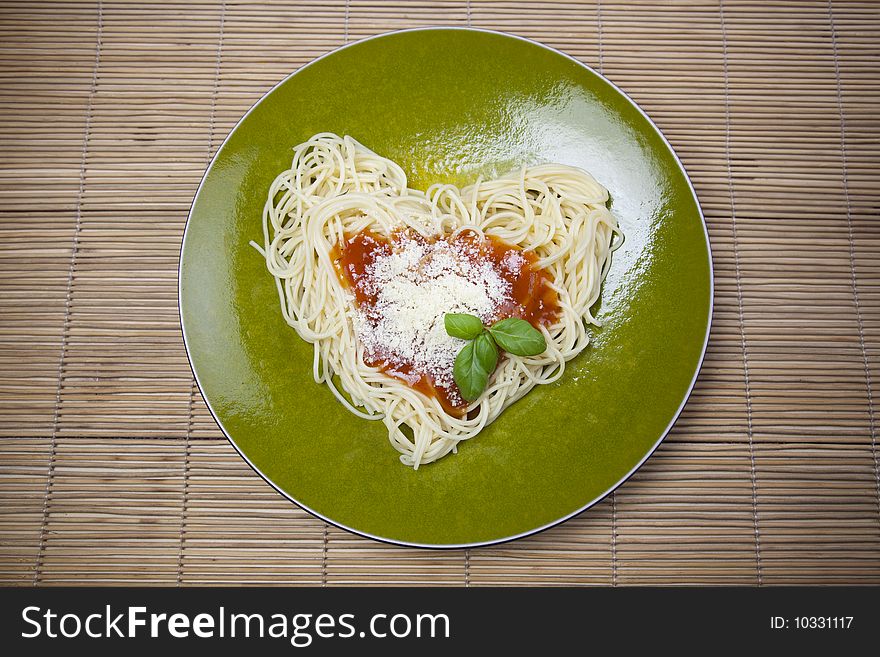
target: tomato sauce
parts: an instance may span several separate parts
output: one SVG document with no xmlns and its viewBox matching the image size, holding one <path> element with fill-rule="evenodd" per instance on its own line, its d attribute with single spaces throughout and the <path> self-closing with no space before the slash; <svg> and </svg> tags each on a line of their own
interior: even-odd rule
<svg viewBox="0 0 880 657">
<path fill-rule="evenodd" d="M 471 232 L 463 232 L 456 235 L 426 238 L 411 232 L 397 232 L 388 237 L 368 231 L 346 236 L 343 243 L 335 246 L 331 254 L 337 274 L 342 282 L 354 295 L 356 304 L 362 309 L 375 306 L 379 292 L 374 285 L 358 285 L 369 277 L 372 265 L 379 259 L 392 254 L 403 240 L 419 240 L 428 245 L 442 240 L 453 246 L 469 247 L 461 251 L 490 264 L 498 275 L 509 284 L 510 293 L 495 308 L 495 314 L 488 323 L 512 317 L 524 319 L 534 325 L 550 326 L 557 320 L 560 310 L 557 293 L 550 285 L 552 278 L 550 274 L 537 266 L 537 257 L 494 236 L 484 236 Z M 445 410 L 452 415 L 461 417 L 467 405 L 452 382 L 451 386 L 438 385 L 428 373 L 416 371 L 412 364 L 384 357 L 366 361 L 368 365 L 379 368 L 391 376 L 404 381 L 414 389 L 439 400 Z"/>
</svg>

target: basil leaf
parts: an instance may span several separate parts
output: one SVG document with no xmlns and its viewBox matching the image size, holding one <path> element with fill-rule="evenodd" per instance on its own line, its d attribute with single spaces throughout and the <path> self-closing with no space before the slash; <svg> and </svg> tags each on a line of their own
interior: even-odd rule
<svg viewBox="0 0 880 657">
<path fill-rule="evenodd" d="M 543 334 L 528 322 L 518 318 L 508 318 L 495 323 L 489 330 L 493 338 L 504 351 L 517 356 L 532 356 L 540 354 L 546 350 L 546 341 Z"/>
<path fill-rule="evenodd" d="M 478 364 L 490 374 L 494 371 L 498 360 L 498 350 L 494 340 L 488 331 L 483 331 L 474 341 L 474 357 Z"/>
<path fill-rule="evenodd" d="M 462 339 L 468 340 L 476 338 L 483 329 L 483 324 L 479 317 L 470 314 L 456 313 L 446 313 L 444 317 L 444 323 L 446 331 L 450 336 Z"/>
<path fill-rule="evenodd" d="M 454 379 L 463 398 L 468 401 L 475 401 L 484 390 L 488 381 L 489 372 L 478 361 L 475 354 L 475 340 L 466 344 L 459 353 L 454 363 L 453 372 Z"/>
</svg>

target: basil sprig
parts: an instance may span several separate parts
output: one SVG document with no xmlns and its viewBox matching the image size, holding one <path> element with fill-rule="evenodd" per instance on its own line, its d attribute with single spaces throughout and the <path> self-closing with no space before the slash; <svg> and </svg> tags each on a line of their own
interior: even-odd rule
<svg viewBox="0 0 880 657">
<path fill-rule="evenodd" d="M 498 359 L 498 347 L 511 354 L 519 356 L 535 356 L 546 350 L 545 336 L 528 322 L 518 318 L 510 318 L 499 321 L 485 329 L 480 318 L 473 315 L 460 313 L 447 313 L 444 318 L 444 324 L 448 334 L 468 341 L 456 357 L 453 370 L 453 377 L 463 398 L 468 401 L 475 401 L 485 389 L 490 375 L 495 369 Z"/>
</svg>

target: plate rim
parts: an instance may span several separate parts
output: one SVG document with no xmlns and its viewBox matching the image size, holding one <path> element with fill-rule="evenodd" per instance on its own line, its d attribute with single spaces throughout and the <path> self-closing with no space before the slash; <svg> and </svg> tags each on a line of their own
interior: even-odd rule
<svg viewBox="0 0 880 657">
<path fill-rule="evenodd" d="M 502 544 L 538 534 L 561 524 L 597 505 L 630 479 L 661 445 L 679 418 L 692 393 L 704 362 L 710 336 L 714 311 L 714 263 L 708 228 L 699 199 L 686 168 L 663 132 L 645 111 L 619 86 L 589 65 L 558 49 L 533 39 L 498 30 L 465 26 L 428 26 L 387 31 L 341 45 L 315 58 L 288 74 L 263 94 L 237 121 L 214 152 L 195 192 L 187 215 L 178 258 L 178 287 L 177 302 L 180 328 L 188 363 L 199 391 L 215 423 L 238 454 L 261 478 L 286 499 L 319 520 L 351 533 L 383 543 L 398 546 L 439 550 L 468 549 Z M 267 98 L 277 89 L 305 69 L 338 52 L 365 42 L 402 33 L 426 31 L 466 31 L 492 34 L 525 42 L 560 55 L 597 76 L 612 87 L 651 125 L 670 152 L 683 175 L 694 199 L 702 227 L 707 251 L 709 278 L 709 296 L 707 324 L 700 355 L 689 386 L 673 416 L 656 441 L 639 461 L 614 484 L 584 505 L 560 518 L 535 528 L 516 534 L 495 539 L 465 543 L 419 543 L 375 535 L 346 525 L 327 517 L 305 505 L 277 485 L 256 466 L 238 446 L 215 412 L 195 371 L 183 319 L 182 298 L 183 253 L 196 201 L 208 176 L 212 170 L 219 154 L 239 125 Z"/>
</svg>

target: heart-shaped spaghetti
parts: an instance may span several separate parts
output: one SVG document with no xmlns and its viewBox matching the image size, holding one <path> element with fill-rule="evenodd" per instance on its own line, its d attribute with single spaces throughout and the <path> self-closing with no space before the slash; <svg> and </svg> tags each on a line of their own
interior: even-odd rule
<svg viewBox="0 0 880 657">
<path fill-rule="evenodd" d="M 263 246 L 253 244 L 265 257 L 268 270 L 275 277 L 284 318 L 302 338 L 314 345 L 314 379 L 327 384 L 342 404 L 361 418 L 383 421 L 403 463 L 417 468 L 454 451 L 459 442 L 473 437 L 534 386 L 559 380 L 568 362 L 590 343 L 586 325 L 598 323 L 589 310 L 596 302 L 621 231 L 606 205 L 609 193 L 586 172 L 570 166 L 548 164 L 525 168 L 514 174 L 460 189 L 451 185 L 434 185 L 424 192 L 408 188 L 406 176 L 397 164 L 370 151 L 352 138 L 322 132 L 296 147 L 291 168 L 279 175 L 271 185 L 263 215 Z M 486 323 L 513 316 L 528 320 L 546 337 L 547 351 L 532 357 L 507 356 L 499 360 L 484 392 L 469 405 L 462 401 L 446 371 L 464 342 L 442 332 L 444 314 L 465 312 L 478 316 Z"/>
</svg>

